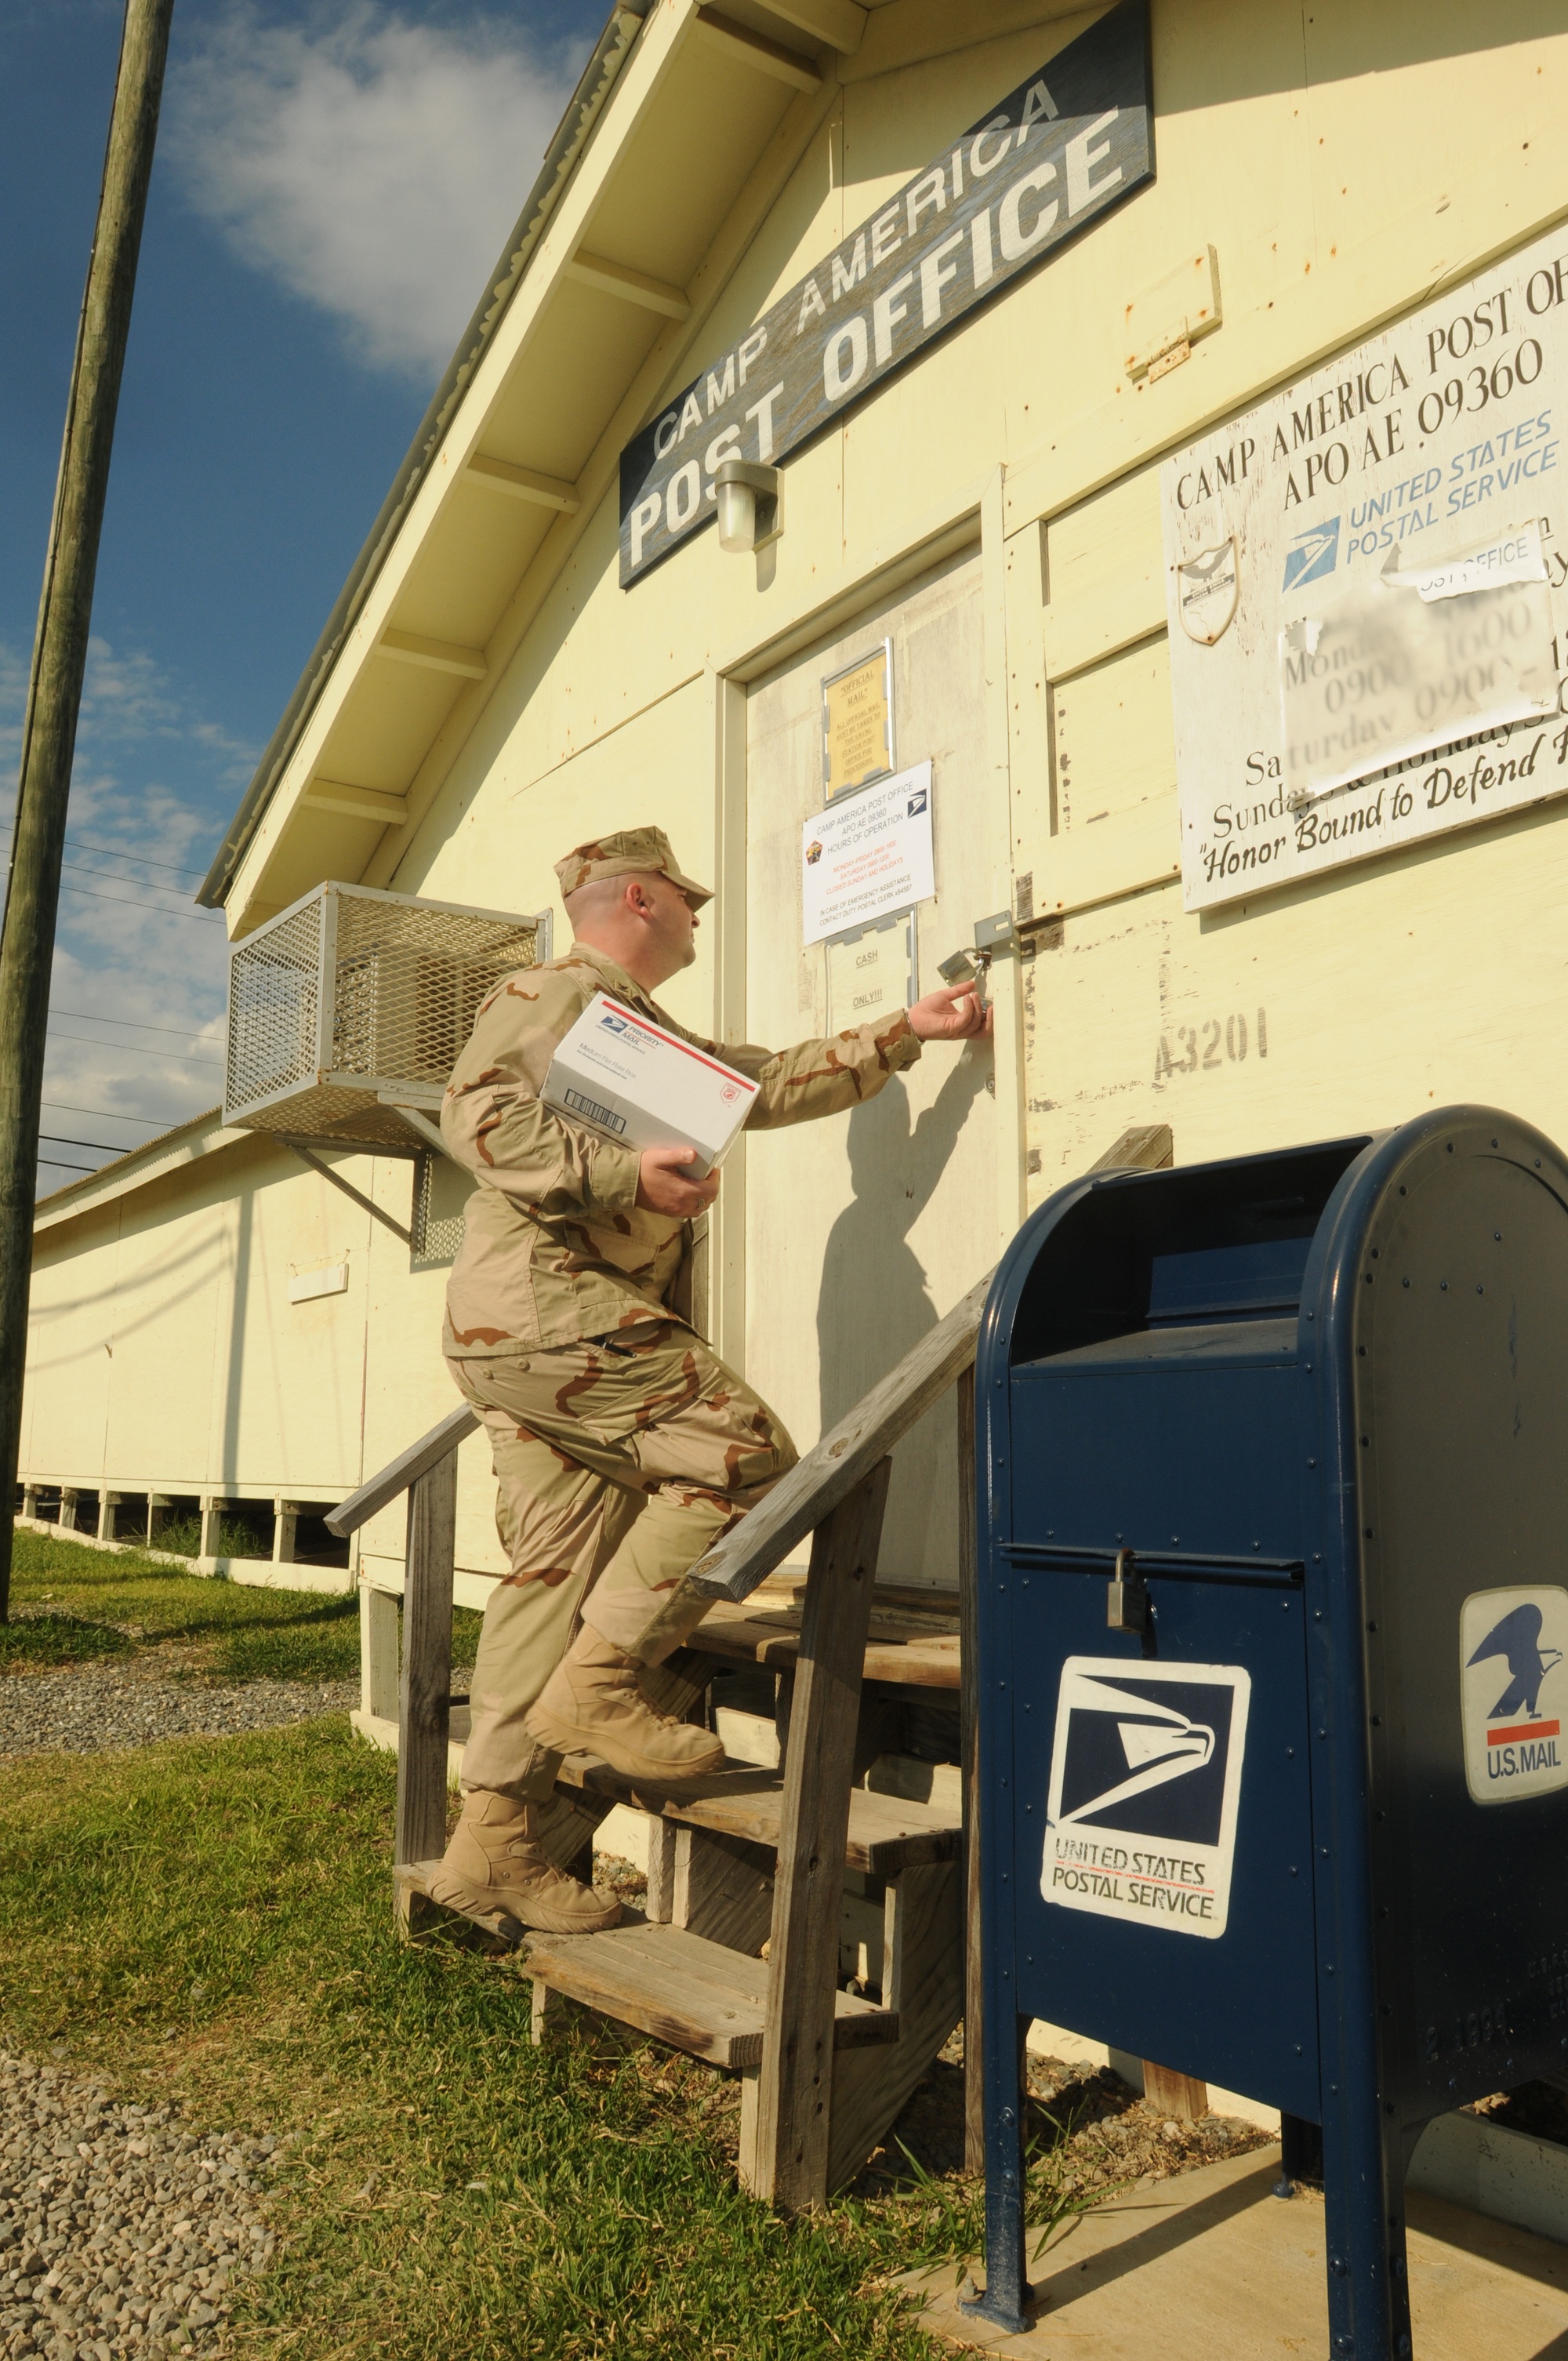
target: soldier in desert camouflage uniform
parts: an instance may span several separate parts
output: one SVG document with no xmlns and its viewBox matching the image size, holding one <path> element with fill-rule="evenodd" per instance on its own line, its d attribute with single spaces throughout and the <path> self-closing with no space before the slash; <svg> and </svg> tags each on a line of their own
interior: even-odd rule
<svg viewBox="0 0 1568 2361">
<path fill-rule="evenodd" d="M 719 1177 L 689 1178 L 692 1148 L 632 1149 L 565 1118 L 539 1096 L 555 1048 L 598 990 L 693 1041 L 650 995 L 695 957 L 696 912 L 711 895 L 680 872 L 663 831 L 645 827 L 580 846 L 556 868 L 576 939 L 564 958 L 509 975 L 484 1002 L 445 1094 L 441 1127 L 451 1152 L 479 1177 L 448 1290 L 444 1345 L 455 1379 L 488 1426 L 499 1485 L 498 1526 L 511 1568 L 490 1597 L 474 1674 L 463 1815 L 431 1890 L 437 1899 L 546 1929 L 584 1930 L 614 1923 L 620 1906 L 552 1866 L 538 1843 L 532 1808 L 550 1795 L 563 1752 L 589 1752 L 632 1776 L 678 1778 L 718 1768 L 723 1750 L 707 1731 L 657 1714 L 641 1696 L 637 1676 L 686 1640 L 708 1604 L 685 1580 L 689 1567 L 795 1463 L 794 1444 L 764 1404 L 672 1308 L 693 1221 L 715 1198 Z M 749 1124 L 760 1129 L 854 1108 L 919 1057 L 922 1039 L 967 1039 L 990 1023 L 969 985 L 935 993 L 884 1022 L 783 1051 L 697 1042 L 760 1084 Z"/>
</svg>

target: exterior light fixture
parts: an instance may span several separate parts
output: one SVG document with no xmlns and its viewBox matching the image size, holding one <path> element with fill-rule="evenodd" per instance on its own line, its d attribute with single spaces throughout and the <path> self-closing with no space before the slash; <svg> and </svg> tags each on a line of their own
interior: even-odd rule
<svg viewBox="0 0 1568 2361">
<path fill-rule="evenodd" d="M 758 549 L 778 537 L 782 530 L 782 472 L 775 468 L 730 457 L 723 459 L 715 472 L 719 544 L 726 552 L 742 554 Z"/>
</svg>

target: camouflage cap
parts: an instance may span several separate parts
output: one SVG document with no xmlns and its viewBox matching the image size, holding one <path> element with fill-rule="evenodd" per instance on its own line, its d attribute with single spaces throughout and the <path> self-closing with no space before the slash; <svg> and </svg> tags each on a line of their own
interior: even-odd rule
<svg viewBox="0 0 1568 2361">
<path fill-rule="evenodd" d="M 554 866 L 565 899 L 597 879 L 660 872 L 667 876 L 697 906 L 712 900 L 712 892 L 684 874 L 678 867 L 669 840 L 661 829 L 651 826 L 620 831 L 578 846 Z"/>
</svg>

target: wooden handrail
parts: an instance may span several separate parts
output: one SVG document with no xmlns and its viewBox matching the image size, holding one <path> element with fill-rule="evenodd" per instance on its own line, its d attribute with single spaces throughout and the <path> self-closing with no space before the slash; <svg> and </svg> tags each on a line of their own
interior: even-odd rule
<svg viewBox="0 0 1568 2361">
<path fill-rule="evenodd" d="M 693 1566 L 689 1578 L 697 1588 L 716 1598 L 743 1599 L 782 1562 L 791 1549 L 847 1499 L 924 1412 L 973 1361 L 978 1330 L 991 1282 L 989 1272 L 836 1427 L 797 1462 L 760 1504 Z"/>
<path fill-rule="evenodd" d="M 742 1600 L 782 1562 L 791 1549 L 849 1497 L 926 1411 L 973 1362 L 979 1325 L 992 1275 L 989 1272 L 836 1427 L 799 1461 L 761 1504 L 693 1567 L 689 1579 L 710 1597 Z M 326 1517 L 328 1531 L 345 1538 L 443 1461 L 480 1423 L 477 1412 L 465 1402 L 370 1478 Z M 1171 1163 L 1173 1143 L 1169 1126 L 1132 1126 L 1089 1169 L 1091 1172 L 1158 1169 Z"/>
<path fill-rule="evenodd" d="M 334 1510 L 324 1521 L 332 1533 L 343 1539 L 444 1460 L 480 1423 L 477 1413 L 466 1403 L 461 1403 L 427 1433 L 407 1448 Z"/>
<path fill-rule="evenodd" d="M 744 1599 L 825 1517 L 839 1505 L 931 1405 L 973 1363 L 980 1323 L 992 1275 L 988 1273 L 829 1433 L 823 1437 L 750 1513 L 693 1567 L 689 1578 L 698 1589 L 715 1598 Z M 1171 1161 L 1173 1143 L 1169 1126 L 1130 1127 L 1090 1170 L 1094 1172 L 1161 1168 Z"/>
</svg>

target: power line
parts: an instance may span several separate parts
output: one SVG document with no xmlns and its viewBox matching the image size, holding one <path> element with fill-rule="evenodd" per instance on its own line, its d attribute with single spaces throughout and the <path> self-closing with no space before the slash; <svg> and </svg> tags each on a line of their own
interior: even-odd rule
<svg viewBox="0 0 1568 2361">
<path fill-rule="evenodd" d="M 222 1070 L 222 1061 L 161 1051 L 134 1044 L 117 1044 L 61 1032 L 51 1027 L 48 1028 L 49 1038 L 100 1049 L 113 1048 L 119 1053 L 139 1054 L 162 1059 L 170 1062 L 200 1064 L 214 1070 Z"/>
<path fill-rule="evenodd" d="M 87 863 L 67 858 L 62 859 L 62 866 L 71 868 L 82 873 L 88 873 L 119 882 L 128 882 L 146 885 L 151 890 L 178 893 L 185 896 L 185 888 L 165 887 L 157 880 L 126 880 L 117 872 L 106 872 Z"/>
<path fill-rule="evenodd" d="M 37 1160 L 39 1166 L 50 1169 L 61 1169 L 91 1175 L 94 1175 L 100 1168 L 86 1168 L 65 1162 L 61 1159 L 46 1159 L 39 1157 Z"/>
<path fill-rule="evenodd" d="M 136 861 L 143 865 L 154 866 L 188 876 L 200 877 L 205 874 L 204 871 L 161 861 L 150 856 L 138 855 L 126 848 L 96 846 L 73 836 L 71 840 L 80 850 L 105 856 Z"/>
<path fill-rule="evenodd" d="M 136 1143 L 128 1147 L 106 1143 L 87 1142 L 55 1135 L 44 1135 L 40 1133 L 38 1138 L 48 1144 L 71 1145 L 115 1156 L 135 1152 Z"/>
<path fill-rule="evenodd" d="M 40 1103 L 58 1111 L 79 1113 L 100 1119 L 109 1119 L 136 1124 L 149 1128 L 176 1126 L 192 1119 L 190 1115 L 176 1115 L 148 1118 L 132 1116 L 115 1110 L 87 1109 L 69 1104 L 45 1100 Z"/>
<path fill-rule="evenodd" d="M 154 911 L 160 915 L 180 917 L 191 922 L 222 926 L 222 919 L 208 919 L 203 913 L 182 910 L 170 910 L 166 906 L 137 902 L 130 897 L 104 896 L 95 891 L 63 883 L 60 888 L 62 892 L 116 904 L 121 906 L 141 907 Z"/>
<path fill-rule="evenodd" d="M 61 867 L 118 882 L 133 883 L 146 886 L 150 890 L 179 894 L 184 898 L 190 899 L 185 887 L 164 887 L 159 880 L 135 879 L 125 878 L 122 872 L 102 870 L 92 864 L 62 855 Z M 112 854 L 108 857 L 137 861 L 139 857 L 133 854 Z M 204 873 L 193 872 L 178 872 L 188 876 Z M 149 864 L 172 869 L 174 864 Z"/>
<path fill-rule="evenodd" d="M 69 840 L 80 850 L 108 857 L 133 861 L 144 865 L 154 866 L 190 877 L 200 877 L 205 874 L 204 871 L 162 861 L 151 856 L 138 855 L 127 848 L 96 846 L 78 838 L 72 833 Z M 13 832 L 10 827 L 0 828 L 0 837 L 7 837 Z M 181 889 L 162 889 L 172 891 Z"/>
<path fill-rule="evenodd" d="M 168 1028 L 135 1020 L 115 1019 L 94 1012 L 78 1012 L 54 1007 L 49 1014 L 65 1016 L 75 1021 L 101 1022 L 132 1029 L 148 1030 L 174 1038 L 201 1038 L 200 1028 Z"/>
</svg>

